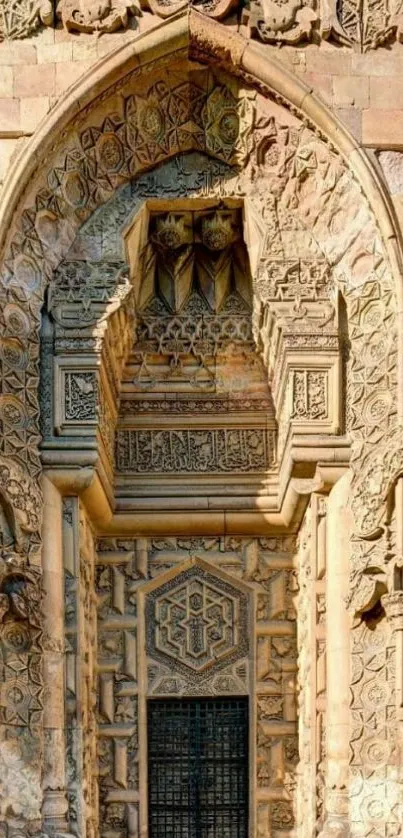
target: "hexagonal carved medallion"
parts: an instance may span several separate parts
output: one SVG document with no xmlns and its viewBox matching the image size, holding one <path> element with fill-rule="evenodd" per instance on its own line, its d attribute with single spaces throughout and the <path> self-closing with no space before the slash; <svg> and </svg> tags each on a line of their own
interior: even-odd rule
<svg viewBox="0 0 403 838">
<path fill-rule="evenodd" d="M 248 638 L 247 625 L 247 597 L 245 593 L 200 567 L 196 566 L 183 571 L 148 595 L 146 612 L 147 626 L 147 651 L 153 658 L 170 664 L 170 668 L 190 670 L 196 675 L 202 676 L 213 667 L 220 667 L 247 655 Z"/>
</svg>

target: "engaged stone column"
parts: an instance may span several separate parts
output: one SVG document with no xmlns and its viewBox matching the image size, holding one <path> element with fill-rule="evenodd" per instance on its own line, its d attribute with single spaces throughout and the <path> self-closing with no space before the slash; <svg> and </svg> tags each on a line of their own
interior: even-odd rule
<svg viewBox="0 0 403 838">
<path fill-rule="evenodd" d="M 65 739 L 64 730 L 65 724 L 64 701 L 64 583 L 62 549 L 62 506 L 60 494 L 48 478 L 44 477 L 43 482 L 44 505 L 43 510 L 43 561 L 44 613 L 44 770 L 43 788 L 44 792 L 42 811 L 44 822 L 44 828 L 47 833 L 66 832 L 68 804 L 65 785 Z"/>
<path fill-rule="evenodd" d="M 345 603 L 345 597 L 348 591 L 350 538 L 352 530 L 352 515 L 348 507 L 350 474 L 346 474 L 336 484 L 330 492 L 327 510 L 327 562 L 326 585 L 327 612 L 328 616 L 326 637 L 327 703 L 326 715 L 327 725 L 327 764 L 325 798 L 325 823 L 320 838 L 345 838 L 349 833 L 349 806 L 348 783 L 349 772 L 350 704 L 350 618 Z"/>
</svg>

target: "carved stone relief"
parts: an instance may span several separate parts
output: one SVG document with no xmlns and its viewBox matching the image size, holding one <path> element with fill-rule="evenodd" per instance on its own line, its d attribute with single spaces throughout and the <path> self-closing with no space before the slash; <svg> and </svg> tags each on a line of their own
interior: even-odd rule
<svg viewBox="0 0 403 838">
<path fill-rule="evenodd" d="M 64 27 L 70 32 L 103 33 L 111 33 L 123 28 L 127 28 L 129 21 L 129 16 L 139 14 L 139 6 L 130 0 L 105 0 L 101 4 L 93 0 L 57 0 L 57 17 L 61 19 Z"/>
<path fill-rule="evenodd" d="M 321 365 L 321 350 L 331 353 L 335 368 L 340 361 L 339 308 L 327 295 L 327 279 L 321 271 L 325 257 L 332 266 L 332 282 L 345 294 L 350 347 L 346 364 L 347 408 L 344 426 L 352 437 L 353 505 L 360 536 L 376 535 L 384 524 L 389 488 L 401 470 L 396 424 L 395 389 L 396 366 L 395 303 L 392 280 L 377 227 L 352 174 L 332 148 L 292 114 L 265 120 L 265 134 L 251 117 L 254 95 L 239 95 L 219 80 L 209 93 L 197 86 L 190 139 L 182 121 L 174 124 L 185 131 L 174 150 L 166 147 L 159 120 L 172 120 L 164 111 L 167 101 L 184 105 L 181 84 L 156 90 L 154 81 L 130 96 L 120 114 L 84 126 L 69 150 L 56 161 L 49 175 L 46 194 L 40 189 L 36 200 L 24 214 L 3 272 L 5 351 L 1 360 L 11 385 L 3 390 L 3 451 L 8 457 L 1 474 L 5 492 L 3 546 L 38 545 L 41 499 L 35 480 L 39 471 L 38 438 L 37 365 L 41 283 L 53 272 L 54 263 L 38 232 L 44 203 L 54 208 L 56 229 L 78 227 L 90 213 L 133 175 L 183 148 L 206 149 L 219 160 L 190 173 L 183 160 L 142 177 L 119 198 L 114 231 L 145 197 L 181 196 L 187 187 L 190 195 L 220 197 L 249 194 L 250 225 L 256 217 L 267 232 L 256 258 L 259 282 L 253 290 L 253 335 L 272 380 L 283 444 L 291 422 L 305 411 L 313 424 L 317 410 L 331 412 L 331 398 L 324 406 L 325 370 Z M 214 564 L 255 587 L 257 603 L 256 641 L 259 669 L 257 696 L 259 733 L 258 832 L 292 828 L 293 761 L 295 757 L 295 699 L 283 687 L 295 678 L 296 660 L 291 549 L 259 542 L 218 545 L 214 538 L 192 543 L 161 541 L 124 548 L 119 542 L 99 552 L 107 573 L 99 580 L 101 621 L 99 625 L 102 706 L 99 710 L 103 753 L 101 801 L 105 832 L 137 832 L 138 796 L 133 754 L 136 750 L 136 618 L 133 597 L 142 580 L 152 579 L 203 549 Z M 380 578 L 384 581 L 387 542 L 385 536 L 376 541 L 356 540 L 352 562 L 355 601 L 354 610 L 361 613 L 371 603 Z M 84 643 L 94 648 L 94 602 L 84 592 L 93 587 L 91 540 L 88 524 L 83 522 L 85 561 L 66 570 L 68 609 L 72 608 L 71 652 L 74 656 L 76 592 L 84 627 Z M 110 335 L 106 326 L 95 335 L 57 334 L 58 348 L 66 352 L 83 339 L 100 357 Z M 277 281 L 266 294 L 263 276 L 271 255 L 284 263 L 285 292 Z M 373 723 L 359 703 L 376 704 L 368 672 L 362 683 L 365 695 L 355 698 L 359 724 Z M 85 722 L 92 736 L 94 686 L 88 671 L 84 671 Z M 376 742 L 367 741 L 369 766 L 379 745 L 377 734 L 390 710 L 383 691 L 381 715 L 374 711 Z M 288 372 L 298 373 L 290 405 L 281 390 L 280 361 Z M 92 806 L 95 796 L 89 765 L 94 755 L 91 736 L 83 745 L 86 756 L 86 793 Z M 306 284 L 306 292 L 292 289 L 287 266 L 297 258 L 298 285 Z M 124 338 L 117 376 L 112 364 L 108 380 L 121 380 L 121 369 L 130 353 Z M 312 395 L 307 383 L 312 372 L 303 362 L 303 352 L 316 352 Z M 314 617 L 322 626 L 324 602 L 318 589 Z M 230 671 L 226 683 L 240 689 L 243 671 Z M 110 146 L 120 154 L 103 153 L 103 137 L 113 134 Z M 230 174 L 226 163 L 244 162 L 244 172 Z M 248 113 L 247 125 L 234 140 L 234 126 Z M 73 823 L 83 815 L 74 815 L 74 761 L 71 757 Z M 126 138 L 126 118 L 135 139 L 135 151 Z M 357 655 L 363 655 L 362 625 L 357 634 Z M 304 662 L 303 637 L 300 645 L 303 671 L 309 673 L 309 660 Z M 114 230 L 109 229 L 105 247 L 113 249 Z M 15 513 L 16 529 L 10 534 L 10 507 Z M 69 728 L 68 759 L 76 747 Z M 376 467 L 374 484 L 368 478 L 372 458 Z M 319 661 L 323 656 L 319 627 L 317 631 Z M 259 391 L 260 404 L 269 401 L 267 391 Z M 389 659 L 381 662 L 389 680 Z M 312 270 L 303 270 L 309 259 L 315 263 Z M 382 472 L 377 460 L 383 456 L 386 467 Z M 154 679 L 166 677 L 162 671 L 150 675 Z M 170 689 L 180 692 L 179 678 Z M 365 783 L 374 781 L 369 768 Z M 172 186 L 172 172 L 180 174 Z M 183 401 L 189 410 L 189 392 Z M 183 402 L 174 392 L 175 405 Z M 370 811 L 377 812 L 372 796 Z M 311 276 L 321 276 L 317 286 Z"/>
<path fill-rule="evenodd" d="M 273 441 L 271 445 L 266 430 L 256 428 L 252 429 L 211 430 L 207 429 L 166 431 L 118 431 L 116 466 L 120 472 L 152 473 L 189 472 L 264 472 L 273 460 Z"/>
<path fill-rule="evenodd" d="M 29 37 L 42 25 L 49 26 L 59 21 L 65 30 L 72 33 L 113 33 L 119 30 L 137 29 L 136 17 L 154 15 L 156 19 L 166 19 L 193 8 L 202 14 L 215 20 L 240 20 L 247 24 L 250 36 L 268 44 L 291 45 L 313 41 L 329 40 L 347 47 L 357 48 L 364 52 L 395 40 L 402 41 L 402 9 L 399 0 L 389 4 L 384 0 L 367 0 L 362 4 L 349 0 L 291 0 L 287 3 L 271 0 L 251 0 L 250 7 L 244 8 L 238 0 L 160 0 L 105 0 L 101 3 L 90 0 L 59 0 L 54 4 L 48 0 L 0 0 L 0 41 Z M 117 157 L 117 147 L 113 140 L 107 146 L 106 152 L 116 163 Z"/>
<path fill-rule="evenodd" d="M 53 22 L 53 3 L 49 0 L 1 0 L 0 5 L 0 41 L 17 39 L 31 36 L 41 25 L 51 26 Z"/>
<path fill-rule="evenodd" d="M 195 564 L 147 595 L 145 614 L 149 668 L 157 661 L 163 664 L 172 678 L 178 673 L 185 690 L 197 693 L 206 689 L 206 679 L 214 692 L 214 684 L 219 680 L 215 675 L 219 670 L 223 682 L 231 663 L 241 683 L 245 683 L 248 670 L 248 636 L 249 632 L 247 595 Z M 155 692 L 151 682 L 151 692 Z"/>
<path fill-rule="evenodd" d="M 97 590 L 99 599 L 98 616 L 98 665 L 100 672 L 100 738 L 101 748 L 100 799 L 105 800 L 103 834 L 112 828 L 122 834 L 138 821 L 138 796 L 145 802 L 137 770 L 144 758 L 144 737 L 134 741 L 130 760 L 125 755 L 125 735 L 137 736 L 137 709 L 144 701 L 142 681 L 146 675 L 149 695 L 246 694 L 254 681 L 258 690 L 257 764 L 257 807 L 266 806 L 267 824 L 290 835 L 294 821 L 293 800 L 298 749 L 296 730 L 294 682 L 296 667 L 293 555 L 295 544 L 292 538 L 248 539 L 195 537 L 146 540 L 101 539 L 98 544 Z M 252 625 L 251 596 L 254 589 L 258 595 L 269 597 L 268 611 Z M 144 620 L 145 642 L 136 646 L 135 631 L 140 632 Z M 130 764 L 133 774 L 130 781 L 126 773 Z M 264 800 L 270 797 L 272 803 L 259 803 Z M 256 642 L 256 664 L 253 651 Z"/>
<path fill-rule="evenodd" d="M 2 559 L 0 570 L 0 708 L 1 743 L 0 772 L 1 799 L 0 810 L 1 820 L 7 819 L 10 826 L 17 830 L 28 820 L 40 827 L 42 794 L 40 765 L 43 757 L 42 746 L 43 681 L 42 670 L 43 641 L 40 585 L 41 575 L 39 569 L 17 567 L 10 562 L 8 568 Z"/>
<path fill-rule="evenodd" d="M 98 802 L 95 765 L 97 742 L 95 713 L 97 700 L 95 664 L 97 645 L 97 634 L 94 571 L 94 541 L 91 529 L 84 512 L 80 507 L 77 499 L 65 498 L 63 517 L 65 584 L 66 728 L 66 769 L 70 832 L 77 836 L 86 835 L 92 838 L 97 834 Z"/>
</svg>

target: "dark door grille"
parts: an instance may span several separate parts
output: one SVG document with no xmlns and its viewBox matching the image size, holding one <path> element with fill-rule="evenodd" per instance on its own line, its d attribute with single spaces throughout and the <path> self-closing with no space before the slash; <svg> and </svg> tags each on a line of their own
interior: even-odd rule
<svg viewBox="0 0 403 838">
<path fill-rule="evenodd" d="M 216 699 L 150 700 L 148 708 L 149 790 L 149 826 L 150 838 L 246 838 L 248 821 L 248 698 L 243 698 Z"/>
</svg>

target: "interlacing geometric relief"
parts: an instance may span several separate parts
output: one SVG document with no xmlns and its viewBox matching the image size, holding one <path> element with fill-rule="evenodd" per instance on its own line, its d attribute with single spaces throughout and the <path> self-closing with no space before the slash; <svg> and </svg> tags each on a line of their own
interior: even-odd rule
<svg viewBox="0 0 403 838">
<path fill-rule="evenodd" d="M 138 835 L 138 819 L 139 757 L 138 704 L 137 600 L 137 589 L 147 576 L 147 563 L 143 558 L 144 549 L 141 542 L 120 540 L 116 542 L 101 539 L 98 543 L 98 551 L 95 583 L 98 605 L 98 743 L 101 834 L 108 833 Z"/>
<path fill-rule="evenodd" d="M 66 773 L 70 831 L 77 836 L 86 835 L 93 838 L 97 832 L 97 816 L 98 810 L 96 774 L 95 768 L 96 762 L 97 733 L 95 716 L 97 699 L 96 680 L 96 663 L 97 633 L 94 576 L 94 543 L 92 531 L 84 512 L 80 507 L 77 499 L 65 498 L 63 504 L 65 614 L 66 730 Z"/>
<path fill-rule="evenodd" d="M 248 644 L 249 628 L 247 595 L 218 577 L 212 575 L 196 565 L 175 577 L 147 595 L 145 615 L 147 638 L 147 651 L 150 658 L 165 665 L 172 676 L 178 674 L 188 680 L 186 689 L 196 693 L 208 678 L 213 689 L 218 679 L 212 677 L 219 671 L 229 668 L 229 664 L 239 663 L 236 669 L 242 680 L 241 671 L 247 672 Z"/>
<path fill-rule="evenodd" d="M 327 754 L 326 731 L 326 629 L 327 607 L 325 589 L 326 561 L 323 533 L 326 522 L 326 498 L 313 494 L 298 536 L 298 589 L 297 610 L 298 632 L 298 716 L 300 767 L 298 779 L 298 804 L 297 823 L 301 838 L 306 838 L 322 828 L 325 815 L 325 779 Z M 315 764 L 315 784 L 312 783 L 312 768 Z"/>
<path fill-rule="evenodd" d="M 251 539 L 195 538 L 128 539 L 99 539 L 96 586 L 98 597 L 99 736 L 100 792 L 103 833 L 136 834 L 139 815 L 138 802 L 142 786 L 138 771 L 143 755 L 144 740 L 138 730 L 138 707 L 144 700 L 141 683 L 146 673 L 149 695 L 158 696 L 246 694 L 250 690 L 250 679 L 256 680 L 258 717 L 256 765 L 258 796 L 271 803 L 257 802 L 271 828 L 291 831 L 294 821 L 293 802 L 298 751 L 295 702 L 296 652 L 293 555 L 296 545 L 292 538 Z M 251 625 L 250 599 L 253 588 L 259 597 L 268 598 L 267 610 Z M 143 620 L 145 628 L 145 648 L 135 643 Z M 252 651 L 255 642 L 257 658 L 255 672 Z M 168 580 L 158 578 L 168 571 L 172 574 Z"/>
<path fill-rule="evenodd" d="M 34 33 L 42 25 L 51 26 L 54 19 L 52 0 L 1 0 L 0 5 L 0 42 L 4 40 L 10 40 L 28 37 Z"/>
</svg>

